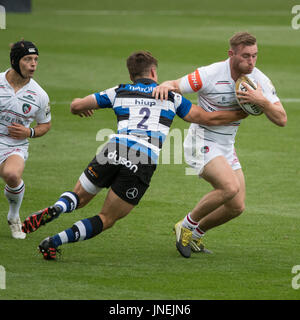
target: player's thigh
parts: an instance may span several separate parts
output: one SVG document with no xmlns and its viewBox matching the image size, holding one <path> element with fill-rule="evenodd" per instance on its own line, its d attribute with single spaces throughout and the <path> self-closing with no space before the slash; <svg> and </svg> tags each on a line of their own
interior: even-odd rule
<svg viewBox="0 0 300 320">
<path fill-rule="evenodd" d="M 8 183 L 10 182 L 19 183 L 22 177 L 25 166 L 25 162 L 23 158 L 19 155 L 14 154 L 14 155 L 9 156 L 0 166 L 0 176 Z"/>
<path fill-rule="evenodd" d="M 99 214 L 103 222 L 103 229 L 105 229 L 111 226 L 118 220 L 126 216 L 134 207 L 134 205 L 129 203 L 122 199 L 111 189 L 110 188 L 107 194 L 107 195 L 100 213 Z"/>
<path fill-rule="evenodd" d="M 240 185 L 238 177 L 224 156 L 217 156 L 206 164 L 202 173 L 201 176 L 203 178 L 207 181 L 216 189 L 230 189 L 234 193 L 238 193 Z"/>
</svg>

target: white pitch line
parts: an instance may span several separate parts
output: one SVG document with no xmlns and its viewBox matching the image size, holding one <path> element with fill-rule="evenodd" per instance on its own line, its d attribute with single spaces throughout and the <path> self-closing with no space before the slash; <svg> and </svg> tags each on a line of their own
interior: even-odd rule
<svg viewBox="0 0 300 320">
<path fill-rule="evenodd" d="M 244 15 L 249 16 L 286 16 L 290 15 L 290 11 L 279 10 L 261 11 L 263 10 L 255 11 L 256 10 L 248 11 L 242 11 L 244 10 L 227 12 L 214 10 L 206 11 L 208 10 L 144 10 L 56 10 L 51 13 L 59 15 L 77 15 L 84 16 L 82 15 L 91 16 L 100 16 L 98 15 L 106 16 L 110 16 L 114 15 L 121 16 L 132 15 L 130 16 L 147 15 L 152 14 L 152 15 L 175 16 L 182 16 L 186 15 L 199 16 L 227 16 L 225 15 L 234 16 L 240 16 Z"/>
<path fill-rule="evenodd" d="M 283 102 L 287 102 L 288 103 L 293 102 L 291 103 L 296 103 L 300 102 L 300 98 L 282 98 L 284 99 L 279 99 Z"/>
</svg>

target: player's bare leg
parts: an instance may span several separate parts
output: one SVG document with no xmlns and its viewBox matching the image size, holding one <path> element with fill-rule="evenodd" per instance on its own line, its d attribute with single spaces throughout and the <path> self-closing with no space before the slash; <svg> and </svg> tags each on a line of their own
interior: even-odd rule
<svg viewBox="0 0 300 320">
<path fill-rule="evenodd" d="M 105 230 L 113 226 L 116 221 L 126 216 L 134 207 L 134 205 L 130 204 L 127 202 L 123 200 L 111 189 L 110 189 L 108 193 L 100 213 L 99 214 L 100 218 L 102 219 L 103 225 L 103 230 Z"/>
<path fill-rule="evenodd" d="M 191 249 L 192 251 L 197 253 L 202 252 L 210 253 L 212 252 L 205 247 L 203 241 L 203 237 L 208 230 L 218 226 L 225 223 L 238 216 L 244 211 L 245 207 L 245 182 L 243 173 L 241 169 L 237 169 L 239 170 L 234 171 L 238 178 L 240 182 L 240 186 L 239 191 L 233 198 L 218 208 L 201 219 L 197 227 L 193 232 L 192 239 L 190 243 Z"/>
<path fill-rule="evenodd" d="M 200 220 L 199 224 L 200 230 L 207 231 L 215 227 L 223 224 L 240 215 L 244 211 L 245 207 L 245 182 L 244 175 L 241 169 L 234 171 L 239 181 L 239 192 L 230 200 Z"/>
<path fill-rule="evenodd" d="M 24 169 L 25 165 L 24 160 L 21 156 L 14 154 L 13 154 L 4 161 L 0 166 L 0 176 L 2 177 L 9 187 L 14 188 L 15 188 L 20 184 L 22 180 L 22 176 Z"/>
<path fill-rule="evenodd" d="M 240 192 L 240 182 L 237 176 L 228 163 L 228 161 L 222 156 L 218 156 L 212 160 L 206 165 L 202 174 L 202 177 L 212 185 L 214 189 L 203 197 L 191 212 L 181 221 L 175 225 L 176 239 L 176 245 L 179 252 L 186 258 L 190 257 L 191 251 L 202 252 L 208 252 L 200 242 L 202 234 L 196 238 L 194 234 L 199 230 L 198 224 L 204 217 L 208 216 L 213 212 L 235 197 Z M 202 229 L 201 233 L 205 233 Z"/>
<path fill-rule="evenodd" d="M 20 155 L 13 154 L 4 161 L 0 166 L 0 175 L 6 183 L 5 189 L 4 193 L 9 203 L 9 209 L 7 217 L 8 223 L 12 233 L 12 237 L 16 239 L 25 239 L 26 234 L 22 232 L 21 226 L 20 216 L 19 211 L 22 203 L 25 190 L 25 186 L 22 177 L 25 165 L 24 159 Z"/>
<path fill-rule="evenodd" d="M 240 182 L 237 176 L 234 172 L 231 167 L 223 156 L 219 156 L 209 162 L 205 167 L 203 172 L 201 176 L 213 186 L 214 190 L 205 195 L 199 202 L 191 212 L 190 216 L 192 220 L 198 223 L 204 217 L 235 197 L 238 193 L 240 189 Z"/>
</svg>

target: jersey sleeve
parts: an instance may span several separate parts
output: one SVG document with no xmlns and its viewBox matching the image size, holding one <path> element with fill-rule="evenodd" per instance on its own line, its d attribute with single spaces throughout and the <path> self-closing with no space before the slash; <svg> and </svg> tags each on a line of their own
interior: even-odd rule
<svg viewBox="0 0 300 320">
<path fill-rule="evenodd" d="M 193 72 L 188 74 L 180 79 L 180 83 L 179 85 L 180 91 L 182 94 L 189 93 L 197 92 L 202 89 L 205 83 L 205 73 L 203 68 L 198 68 Z"/>
<path fill-rule="evenodd" d="M 189 112 L 192 106 L 192 105 L 191 101 L 190 101 L 182 96 L 182 95 L 175 93 L 174 96 L 174 105 L 176 112 L 176 113 L 179 117 L 184 118 Z"/>
<path fill-rule="evenodd" d="M 39 109 L 35 115 L 35 119 L 38 124 L 40 124 L 47 123 L 51 121 L 51 111 L 49 98 L 47 94 L 45 93 L 41 98 L 40 108 Z"/>
<path fill-rule="evenodd" d="M 117 85 L 116 87 L 110 88 L 105 90 L 98 93 L 94 93 L 94 95 L 95 97 L 99 108 L 112 108 L 115 100 L 116 94 L 116 90 L 118 87 Z"/>
<path fill-rule="evenodd" d="M 279 97 L 277 95 L 276 90 L 270 79 L 267 76 L 263 75 L 259 81 L 262 87 L 263 93 L 266 98 L 272 103 L 274 103 L 280 101 Z"/>
</svg>

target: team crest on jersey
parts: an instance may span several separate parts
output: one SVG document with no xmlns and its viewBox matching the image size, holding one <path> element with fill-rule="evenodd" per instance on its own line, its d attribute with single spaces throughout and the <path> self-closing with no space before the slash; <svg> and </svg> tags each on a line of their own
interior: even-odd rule
<svg viewBox="0 0 300 320">
<path fill-rule="evenodd" d="M 31 105 L 26 103 L 24 103 L 22 107 L 23 112 L 24 114 L 28 114 L 29 113 L 31 109 Z"/>
</svg>

